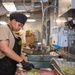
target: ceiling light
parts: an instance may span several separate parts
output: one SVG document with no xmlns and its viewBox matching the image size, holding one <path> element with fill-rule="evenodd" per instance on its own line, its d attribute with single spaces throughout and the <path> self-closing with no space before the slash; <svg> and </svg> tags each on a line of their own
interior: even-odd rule
<svg viewBox="0 0 75 75">
<path fill-rule="evenodd" d="M 33 19 L 28 19 L 27 22 L 35 22 L 37 20 Z"/>
<path fill-rule="evenodd" d="M 28 17 L 30 17 L 30 15 L 26 14 L 24 14 Z"/>
<path fill-rule="evenodd" d="M 26 10 L 23 10 L 19 9 L 21 10 L 16 10 L 16 12 L 26 12 Z"/>
<path fill-rule="evenodd" d="M 6 14 L 7 17 L 11 16 L 9 15 L 11 14 Z"/>
<path fill-rule="evenodd" d="M 30 17 L 30 14 L 28 13 L 23 13 L 28 17 Z"/>
<path fill-rule="evenodd" d="M 42 2 L 48 2 L 48 0 L 40 0 L 40 2 L 44 1 Z"/>
<path fill-rule="evenodd" d="M 0 24 L 5 25 L 6 25 L 8 24 L 4 21 L 0 21 Z"/>
<path fill-rule="evenodd" d="M 16 8 L 14 3 L 12 2 L 5 2 L 7 3 L 4 2 L 2 3 L 4 7 L 5 7 L 7 11 L 12 12 L 16 11 Z"/>
</svg>

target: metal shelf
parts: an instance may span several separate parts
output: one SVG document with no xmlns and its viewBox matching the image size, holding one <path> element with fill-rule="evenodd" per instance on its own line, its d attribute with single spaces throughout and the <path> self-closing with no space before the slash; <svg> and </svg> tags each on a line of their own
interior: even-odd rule
<svg viewBox="0 0 75 75">
<path fill-rule="evenodd" d="M 65 12 L 65 13 L 60 16 L 61 17 L 73 17 L 71 18 L 75 17 L 75 9 L 71 9 Z"/>
</svg>

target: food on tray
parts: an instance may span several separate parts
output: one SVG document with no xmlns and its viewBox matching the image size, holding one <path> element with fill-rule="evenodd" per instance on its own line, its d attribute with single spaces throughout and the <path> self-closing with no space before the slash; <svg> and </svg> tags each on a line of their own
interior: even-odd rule
<svg viewBox="0 0 75 75">
<path fill-rule="evenodd" d="M 38 75 L 38 70 L 36 69 L 31 69 L 33 70 L 27 71 L 26 75 Z"/>
<path fill-rule="evenodd" d="M 27 71 L 26 75 L 55 75 L 55 72 L 53 71 L 45 70 L 41 70 L 33 69 L 29 71 Z"/>
<path fill-rule="evenodd" d="M 68 74 L 75 75 L 75 69 L 68 65 L 64 63 L 59 65 L 61 69 L 63 72 Z"/>
</svg>

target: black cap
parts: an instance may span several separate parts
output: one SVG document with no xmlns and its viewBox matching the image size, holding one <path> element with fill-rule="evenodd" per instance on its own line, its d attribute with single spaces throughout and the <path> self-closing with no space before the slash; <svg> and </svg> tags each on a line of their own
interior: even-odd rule
<svg viewBox="0 0 75 75">
<path fill-rule="evenodd" d="M 19 22 L 23 24 L 24 25 L 27 20 L 27 17 L 22 13 L 16 12 L 14 12 L 10 14 L 10 21 L 14 19 Z"/>
</svg>

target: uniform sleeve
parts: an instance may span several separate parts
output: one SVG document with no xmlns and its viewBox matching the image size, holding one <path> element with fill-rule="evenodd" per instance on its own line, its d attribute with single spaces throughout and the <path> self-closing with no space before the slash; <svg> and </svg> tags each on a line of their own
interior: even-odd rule
<svg viewBox="0 0 75 75">
<path fill-rule="evenodd" d="M 8 39 L 8 35 L 9 35 L 7 28 L 3 27 L 0 27 L 0 40 L 4 40 Z"/>
</svg>

